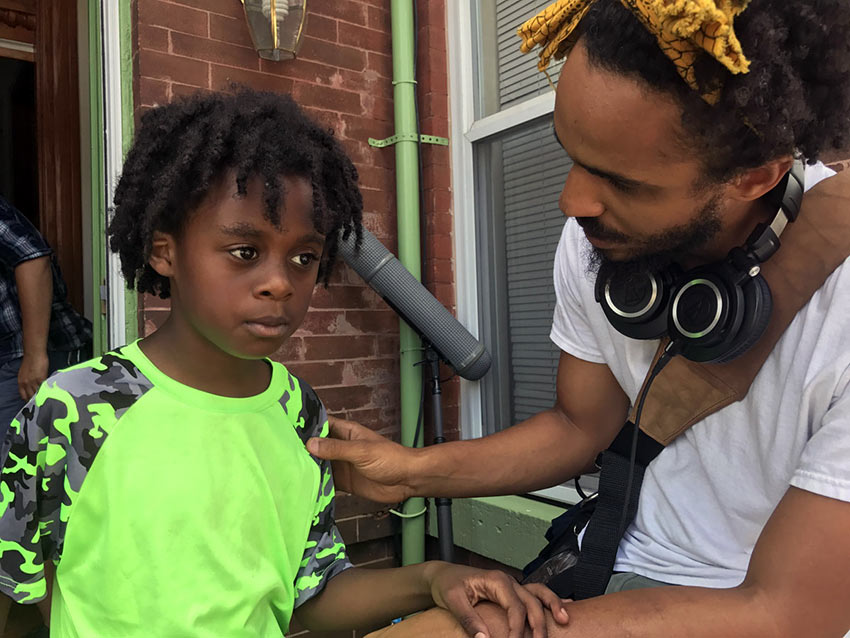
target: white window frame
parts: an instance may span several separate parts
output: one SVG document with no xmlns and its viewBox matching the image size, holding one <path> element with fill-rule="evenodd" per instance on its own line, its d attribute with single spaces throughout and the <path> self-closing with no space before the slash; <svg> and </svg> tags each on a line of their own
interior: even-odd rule
<svg viewBox="0 0 850 638">
<path fill-rule="evenodd" d="M 474 144 L 503 133 L 508 130 L 553 113 L 555 100 L 554 90 L 530 99 L 492 115 L 475 120 L 475 92 L 476 72 L 475 65 L 478 55 L 474 48 L 477 38 L 472 18 L 474 0 L 454 0 L 447 4 L 447 30 L 451 150 L 456 300 L 458 318 L 474 335 L 478 336 L 479 324 L 478 256 L 477 251 L 475 196 Z M 461 437 L 465 439 L 478 438 L 483 435 L 482 397 L 479 382 L 460 380 L 460 411 Z M 571 485 L 560 485 L 534 493 L 541 496 L 566 503 L 575 503 L 581 498 Z"/>
</svg>

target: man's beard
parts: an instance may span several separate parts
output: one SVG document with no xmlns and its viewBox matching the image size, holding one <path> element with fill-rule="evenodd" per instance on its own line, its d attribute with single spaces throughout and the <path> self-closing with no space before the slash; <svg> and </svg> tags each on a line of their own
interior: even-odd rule
<svg viewBox="0 0 850 638">
<path fill-rule="evenodd" d="M 627 275 L 637 272 L 656 272 L 704 247 L 717 236 L 721 228 L 719 212 L 720 204 L 719 194 L 709 199 L 690 222 L 647 237 L 641 241 L 641 246 L 646 248 L 638 247 L 634 255 L 622 260 L 614 260 L 606 257 L 605 252 L 591 245 L 586 255 L 588 274 L 595 277 L 604 271 L 607 276 L 618 275 Z M 575 218 L 587 235 L 604 240 L 628 242 L 634 239 L 630 237 L 607 229 L 594 217 Z"/>
</svg>

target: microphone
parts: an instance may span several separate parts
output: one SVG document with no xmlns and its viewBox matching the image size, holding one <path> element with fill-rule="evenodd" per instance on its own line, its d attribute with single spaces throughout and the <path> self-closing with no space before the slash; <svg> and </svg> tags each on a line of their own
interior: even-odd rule
<svg viewBox="0 0 850 638">
<path fill-rule="evenodd" d="M 453 367 L 457 373 L 465 379 L 474 380 L 480 379 L 489 369 L 492 358 L 486 349 L 401 263 L 374 235 L 364 227 L 361 248 L 357 251 L 355 231 L 350 232 L 348 239 L 343 239 L 341 232 L 338 252 L 348 265 L 366 281 L 420 337 L 429 343 L 443 360 Z"/>
</svg>

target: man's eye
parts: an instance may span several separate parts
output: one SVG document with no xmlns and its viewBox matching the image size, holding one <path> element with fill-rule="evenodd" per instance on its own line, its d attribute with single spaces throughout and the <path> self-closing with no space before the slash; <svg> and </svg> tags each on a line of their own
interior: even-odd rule
<svg viewBox="0 0 850 638">
<path fill-rule="evenodd" d="M 632 193 L 636 190 L 634 186 L 617 180 L 609 180 L 609 182 L 614 188 L 622 193 L 627 194 Z"/>
<path fill-rule="evenodd" d="M 305 267 L 310 266 L 314 262 L 318 260 L 317 256 L 311 253 L 301 253 L 292 258 L 292 261 L 296 264 L 300 266 Z"/>
<path fill-rule="evenodd" d="M 241 260 L 246 261 L 252 261 L 256 259 L 258 255 L 256 249 L 246 246 L 235 248 L 229 251 L 231 255 Z"/>
</svg>

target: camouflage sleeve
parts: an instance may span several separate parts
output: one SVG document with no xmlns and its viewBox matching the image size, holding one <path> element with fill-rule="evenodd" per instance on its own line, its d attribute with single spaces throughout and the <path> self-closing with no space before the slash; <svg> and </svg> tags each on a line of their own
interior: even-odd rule
<svg viewBox="0 0 850 638">
<path fill-rule="evenodd" d="M 67 409 L 48 398 L 44 385 L 13 420 L 0 454 L 3 464 L 0 474 L 0 591 L 19 603 L 35 603 L 46 596 L 46 581 L 44 575 L 44 560 L 55 556 L 45 556 L 43 539 L 52 533 L 53 520 L 40 520 L 41 488 L 53 481 L 62 482 L 62 477 L 45 476 L 45 464 L 49 455 L 49 433 L 57 406 L 66 417 Z"/>
<path fill-rule="evenodd" d="M 352 565 L 347 556 L 345 546 L 334 520 L 334 488 L 330 462 L 316 459 L 320 470 L 320 486 L 318 491 L 314 516 L 303 556 L 295 581 L 295 604 L 296 608 L 317 595 L 322 591 L 329 580 Z M 327 437 L 329 429 L 326 412 L 319 402 L 318 414 L 309 436 Z M 305 394 L 314 392 L 307 385 Z"/>
</svg>

